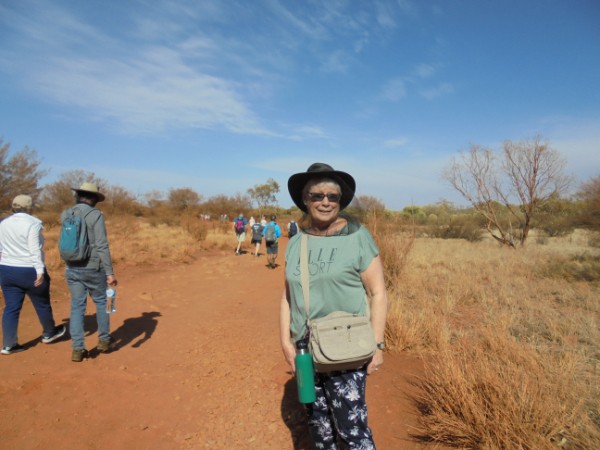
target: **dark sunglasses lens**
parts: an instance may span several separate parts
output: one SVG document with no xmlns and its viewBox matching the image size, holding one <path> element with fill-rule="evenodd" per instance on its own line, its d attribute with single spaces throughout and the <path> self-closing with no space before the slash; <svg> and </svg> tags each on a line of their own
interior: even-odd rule
<svg viewBox="0 0 600 450">
<path fill-rule="evenodd" d="M 338 194 L 333 194 L 313 193 L 309 193 L 309 194 L 311 201 L 319 202 L 324 200 L 326 196 L 330 202 L 336 203 L 340 200 L 340 195 Z"/>
</svg>

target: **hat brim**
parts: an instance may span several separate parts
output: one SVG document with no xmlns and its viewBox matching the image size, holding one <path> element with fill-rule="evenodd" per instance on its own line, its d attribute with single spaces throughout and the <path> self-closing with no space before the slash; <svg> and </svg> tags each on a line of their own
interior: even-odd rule
<svg viewBox="0 0 600 450">
<path fill-rule="evenodd" d="M 76 188 L 70 188 L 78 194 L 83 193 L 88 194 L 92 194 L 98 197 L 98 201 L 101 202 L 105 200 L 105 196 L 99 192 L 96 192 L 84 190 Z"/>
<path fill-rule="evenodd" d="M 288 181 L 288 190 L 293 201 L 299 209 L 306 213 L 307 208 L 302 197 L 302 192 L 307 182 L 312 179 L 321 178 L 329 178 L 335 180 L 340 186 L 341 191 L 340 210 L 344 209 L 350 204 L 354 197 L 356 186 L 354 178 L 349 173 L 333 170 L 331 171 L 326 171 L 304 172 L 298 173 L 291 176 Z"/>
</svg>

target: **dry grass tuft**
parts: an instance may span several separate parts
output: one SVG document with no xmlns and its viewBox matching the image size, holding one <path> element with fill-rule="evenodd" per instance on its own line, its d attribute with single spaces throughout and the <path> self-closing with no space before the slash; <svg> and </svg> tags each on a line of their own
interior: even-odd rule
<svg viewBox="0 0 600 450">
<path fill-rule="evenodd" d="M 517 342 L 488 330 L 478 341 L 466 340 L 437 354 L 434 361 L 428 364 L 426 377 L 418 383 L 421 388 L 421 395 L 417 402 L 423 414 L 422 438 L 461 448 L 496 449 L 550 449 L 559 444 L 564 448 L 593 448 L 592 443 L 600 443 L 594 427 L 585 410 L 585 390 L 582 385 L 574 385 L 573 380 L 584 375 L 586 366 L 578 355 L 556 353 L 540 354 Z"/>
</svg>

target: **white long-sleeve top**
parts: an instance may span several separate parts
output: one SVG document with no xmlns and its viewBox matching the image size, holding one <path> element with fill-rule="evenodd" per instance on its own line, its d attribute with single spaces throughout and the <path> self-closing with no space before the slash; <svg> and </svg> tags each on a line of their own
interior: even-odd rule
<svg viewBox="0 0 600 450">
<path fill-rule="evenodd" d="M 43 274 L 45 268 L 43 247 L 44 241 L 42 232 L 43 226 L 42 221 L 28 214 L 20 212 L 12 215 L 4 219 L 0 224 L 0 264 L 9 266 L 20 267 L 34 267 L 37 274 Z"/>
</svg>

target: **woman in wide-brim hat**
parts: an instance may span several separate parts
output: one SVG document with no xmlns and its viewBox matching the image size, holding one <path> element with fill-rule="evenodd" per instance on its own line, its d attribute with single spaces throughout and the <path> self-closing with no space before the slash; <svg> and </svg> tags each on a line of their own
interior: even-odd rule
<svg viewBox="0 0 600 450">
<path fill-rule="evenodd" d="M 310 321 L 336 311 L 342 311 L 365 316 L 370 308 L 370 318 L 378 349 L 370 363 L 358 369 L 341 372 L 317 373 L 315 379 L 317 400 L 306 407 L 311 435 L 316 446 L 322 448 L 331 446 L 339 438 L 352 448 L 369 443 L 374 448 L 373 436 L 368 425 L 365 395 L 366 375 L 376 372 L 383 364 L 384 333 L 387 310 L 387 297 L 379 251 L 369 231 L 350 216 L 341 213 L 352 201 L 356 188 L 355 180 L 350 174 L 336 170 L 324 163 L 313 163 L 307 171 L 292 175 L 288 181 L 288 189 L 292 199 L 304 214 L 299 222 L 301 232 L 289 240 L 286 252 L 286 280 L 280 308 L 280 337 L 283 354 L 295 374 L 295 343 L 307 336 L 307 321 L 302 290 L 300 263 L 300 246 L 302 233 L 308 236 Z"/>
</svg>

